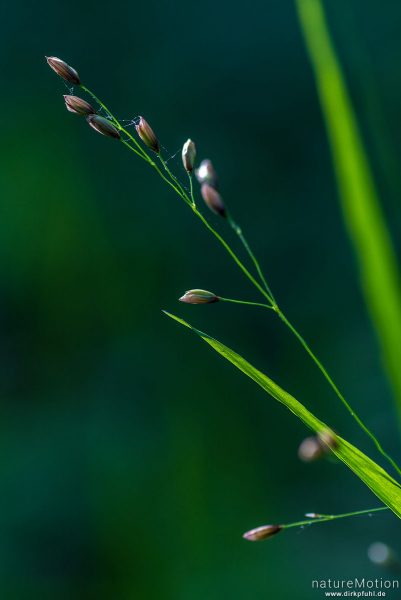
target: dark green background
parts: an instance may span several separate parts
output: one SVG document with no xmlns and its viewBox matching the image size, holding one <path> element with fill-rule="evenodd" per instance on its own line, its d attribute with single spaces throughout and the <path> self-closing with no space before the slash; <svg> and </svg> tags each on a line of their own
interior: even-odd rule
<svg viewBox="0 0 401 600">
<path fill-rule="evenodd" d="M 162 307 L 177 313 L 239 351 L 350 440 L 373 452 L 308 358 L 274 315 L 255 309 L 225 305 L 199 307 L 179 305 L 175 299 L 190 287 L 202 287 L 227 296 L 258 300 L 251 287 L 189 211 L 151 171 L 120 144 L 94 134 L 81 119 L 65 111 L 62 96 L 67 88 L 45 64 L 44 54 L 59 56 L 77 68 L 82 78 L 122 119 L 144 114 L 158 134 L 170 157 L 189 136 L 196 141 L 200 157 L 211 157 L 219 173 L 223 197 L 251 239 L 281 303 L 330 369 L 357 409 L 397 458 L 400 452 L 399 433 L 389 387 L 383 375 L 378 348 L 361 296 L 357 268 L 341 217 L 326 134 L 293 3 L 285 0 L 240 3 L 204 1 L 87 3 L 17 2 L 2 7 L 0 23 L 2 85 L 0 249 L 1 388 L 0 445 L 0 595 L 1 599 L 220 600 L 319 598 L 311 589 L 311 578 L 387 575 L 369 562 L 365 551 L 371 541 L 382 540 L 401 552 L 398 521 L 388 514 L 318 526 L 307 531 L 293 530 L 263 544 L 248 544 L 240 537 L 245 530 L 264 523 L 298 520 L 305 511 L 340 512 L 378 505 L 376 498 L 341 463 L 300 464 L 295 453 L 306 429 L 291 415 L 189 333 L 161 315 Z M 330 26 L 345 72 L 397 249 L 401 245 L 400 174 L 401 136 L 401 5 L 395 1 L 354 0 L 325 2 Z M 180 170 L 179 153 L 169 164 Z"/>
</svg>

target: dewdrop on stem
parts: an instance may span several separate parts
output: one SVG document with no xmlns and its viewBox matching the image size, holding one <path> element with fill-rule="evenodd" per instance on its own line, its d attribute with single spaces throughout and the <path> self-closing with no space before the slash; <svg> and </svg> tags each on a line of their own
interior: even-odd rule
<svg viewBox="0 0 401 600">
<path fill-rule="evenodd" d="M 46 57 L 47 62 L 51 69 L 58 75 L 63 79 L 68 82 L 75 85 L 80 85 L 80 79 L 77 71 L 70 66 L 62 60 L 56 57 Z"/>
<path fill-rule="evenodd" d="M 217 302 L 219 299 L 219 297 L 213 293 L 209 291 L 200 289 L 194 289 L 186 292 L 183 296 L 179 298 L 179 301 L 189 304 L 208 304 Z"/>
<path fill-rule="evenodd" d="M 157 154 L 161 153 L 160 152 L 160 145 L 158 140 L 154 132 L 146 120 L 141 116 L 138 124 L 135 125 L 137 133 L 141 139 L 145 144 L 147 146 Z"/>
</svg>

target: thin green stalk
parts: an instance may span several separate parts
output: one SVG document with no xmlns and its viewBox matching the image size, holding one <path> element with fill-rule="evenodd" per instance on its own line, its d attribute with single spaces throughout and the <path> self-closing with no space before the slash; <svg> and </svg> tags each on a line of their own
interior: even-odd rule
<svg viewBox="0 0 401 600">
<path fill-rule="evenodd" d="M 245 249 L 251 259 L 262 282 L 267 292 L 272 299 L 275 304 L 276 302 L 274 296 L 269 286 L 258 261 L 245 237 L 243 233 L 242 229 L 233 219 L 229 214 L 228 216 L 228 223 L 239 238 Z"/>
<path fill-rule="evenodd" d="M 143 160 L 146 160 L 142 154 L 134 147 L 128 142 L 126 140 L 120 139 L 121 142 Z"/>
<path fill-rule="evenodd" d="M 287 529 L 296 527 L 309 526 L 324 522 L 345 518 L 374 513 L 390 509 L 386 506 L 376 508 L 357 511 L 345 513 L 337 515 L 320 515 L 319 517 L 287 524 L 281 525 L 282 529 Z"/>
<path fill-rule="evenodd" d="M 202 213 L 199 212 L 197 208 L 193 207 L 193 211 L 196 216 L 201 220 L 206 227 L 216 238 L 223 246 L 236 263 L 246 276 L 260 292 L 271 304 L 273 300 L 269 295 L 252 275 L 221 235 L 212 227 Z"/>
<path fill-rule="evenodd" d="M 121 126 L 117 119 L 115 118 L 111 112 L 101 100 L 88 88 L 82 84 L 80 84 L 81 89 L 83 90 L 91 96 L 109 115 L 112 119 L 115 125 L 119 128 L 121 128 Z"/>
<path fill-rule="evenodd" d="M 188 204 L 189 203 L 190 204 L 187 199 L 183 196 L 178 188 L 161 172 L 156 163 L 152 162 L 149 162 L 150 166 L 153 167 L 160 176 L 169 186 L 173 188 L 176 193 Z M 128 148 L 136 154 L 138 155 L 138 153 L 136 149 L 130 145 L 127 141 L 123 140 L 120 141 Z"/>
<path fill-rule="evenodd" d="M 271 305 L 260 303 L 248 301 L 226 298 L 219 296 L 219 300 L 221 301 L 239 304 L 246 305 L 261 307 L 274 310 L 274 307 Z"/>
<path fill-rule="evenodd" d="M 161 163 L 166 171 L 170 177 L 175 183 L 176 185 L 180 190 L 182 195 L 186 197 L 188 201 L 192 204 L 192 200 L 191 200 L 176 176 L 172 173 L 167 164 L 160 154 L 158 154 L 158 157 Z"/>
<path fill-rule="evenodd" d="M 189 183 L 190 187 L 190 196 L 194 207 L 196 206 L 195 195 L 194 197 L 193 180 L 193 176 L 192 172 L 188 172 Z"/>
<path fill-rule="evenodd" d="M 401 319 L 401 276 L 396 254 L 381 206 L 379 195 L 352 103 L 343 71 L 331 38 L 321 0 L 296 0 L 299 21 L 313 70 L 322 111 L 326 125 L 344 218 L 355 252 L 360 272 L 362 287 L 371 319 L 376 331 L 385 368 L 392 386 L 400 421 L 401 417 L 401 376 L 400 359 Z"/>
</svg>

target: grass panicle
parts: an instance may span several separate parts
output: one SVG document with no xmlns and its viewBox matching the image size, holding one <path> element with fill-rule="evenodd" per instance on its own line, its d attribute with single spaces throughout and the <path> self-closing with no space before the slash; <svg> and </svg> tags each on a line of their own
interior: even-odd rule
<svg viewBox="0 0 401 600">
<path fill-rule="evenodd" d="M 68 96 L 67 109 L 71 112 L 85 116 L 89 125 L 99 133 L 117 140 L 147 164 L 191 210 L 193 214 L 224 249 L 250 283 L 263 298 L 263 303 L 222 297 L 205 290 L 196 289 L 187 291 L 179 300 L 191 304 L 210 304 L 219 301 L 265 308 L 274 313 L 295 337 L 319 369 L 334 392 L 361 428 L 371 439 L 380 453 L 401 476 L 401 468 L 384 449 L 375 435 L 360 418 L 341 392 L 329 373 L 304 339 L 279 306 L 258 260 L 240 227 L 232 217 L 220 193 L 217 174 L 210 160 L 203 160 L 195 171 L 195 175 L 200 184 L 201 195 L 208 208 L 221 217 L 235 233 L 246 256 L 246 260 L 242 259 L 225 238 L 210 222 L 197 205 L 193 184 L 192 174 L 195 167 L 196 147 L 189 138 L 182 148 L 183 167 L 189 179 L 189 189 L 185 186 L 177 175 L 172 172 L 162 154 L 160 143 L 149 123 L 141 116 L 135 126 L 137 137 L 128 131 L 100 99 L 82 83 L 76 71 L 59 58 L 51 57 L 48 61 L 50 67 L 63 79 L 79 86 L 99 108 L 95 111 L 91 104 L 75 96 Z M 302 404 L 236 353 L 213 338 L 197 330 L 181 319 L 167 313 L 174 320 L 190 328 L 220 354 L 259 385 L 274 398 L 283 404 L 314 432 L 322 453 L 332 453 L 349 467 L 382 501 L 386 506 L 378 510 L 383 510 L 388 507 L 401 518 L 401 485 L 381 467 L 353 446 L 337 435 L 322 421 L 316 417 Z M 285 528 L 294 527 L 295 523 L 284 526 L 264 526 L 264 532 L 255 530 L 246 534 L 248 539 L 260 537 L 264 539 Z M 341 517 L 319 516 L 319 521 Z M 265 528 L 280 527 L 275 532 Z M 363 513 L 348 513 L 342 517 Z M 102 116 L 96 113 L 102 111 Z"/>
</svg>

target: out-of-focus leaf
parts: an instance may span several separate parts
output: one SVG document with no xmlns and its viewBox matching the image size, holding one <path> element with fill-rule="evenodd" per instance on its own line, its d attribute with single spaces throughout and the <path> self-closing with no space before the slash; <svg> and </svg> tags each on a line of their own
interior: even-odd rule
<svg viewBox="0 0 401 600">
<path fill-rule="evenodd" d="M 321 0 L 296 0 L 302 30 L 313 68 L 319 97 L 327 129 L 345 222 L 354 247 L 360 271 L 364 296 L 378 337 L 385 366 L 394 391 L 400 416 L 401 412 L 401 374 L 399 352 L 401 336 L 401 285 L 399 268 L 365 148 L 342 70 L 329 34 Z"/>
</svg>

